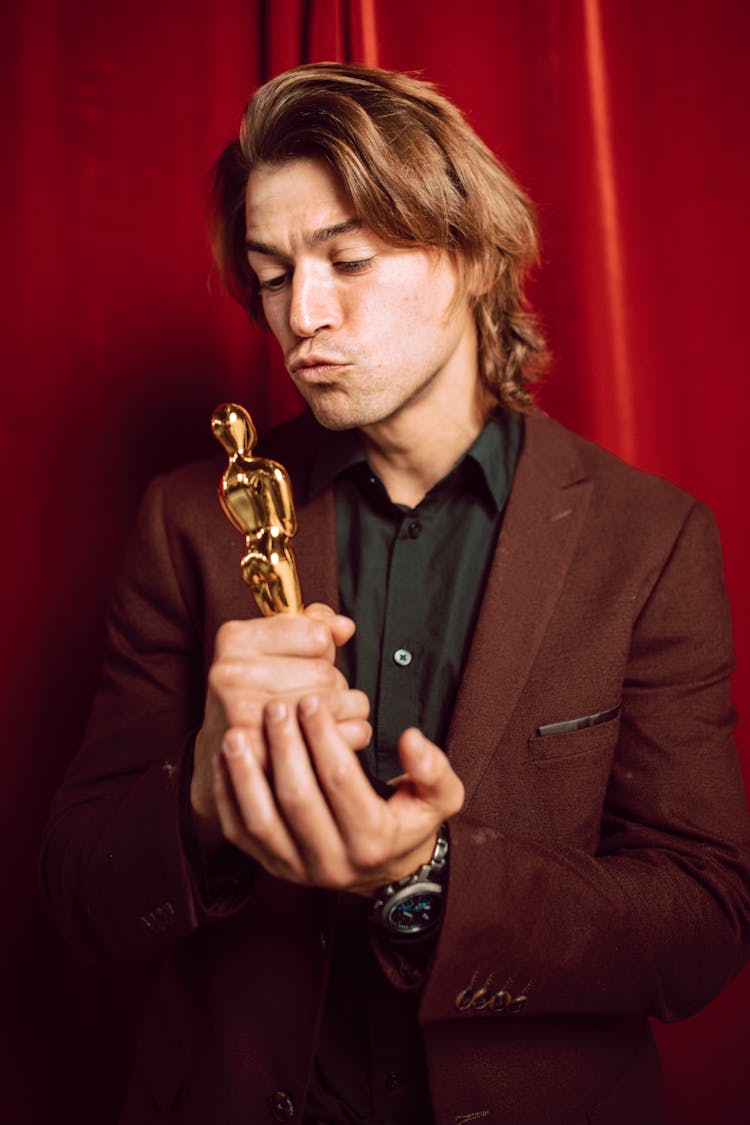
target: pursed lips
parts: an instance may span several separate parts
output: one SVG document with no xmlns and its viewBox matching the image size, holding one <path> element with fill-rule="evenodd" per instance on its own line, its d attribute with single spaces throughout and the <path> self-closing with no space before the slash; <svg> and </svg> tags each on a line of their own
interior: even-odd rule
<svg viewBox="0 0 750 1125">
<path fill-rule="evenodd" d="M 336 374 L 351 364 L 322 356 L 311 356 L 292 364 L 289 369 L 296 380 L 307 383 L 325 382 L 332 375 Z"/>
</svg>

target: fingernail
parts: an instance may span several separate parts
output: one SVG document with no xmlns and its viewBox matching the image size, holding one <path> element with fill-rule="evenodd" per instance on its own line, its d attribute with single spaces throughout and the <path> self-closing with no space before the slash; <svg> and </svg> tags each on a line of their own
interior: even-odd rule
<svg viewBox="0 0 750 1125">
<path fill-rule="evenodd" d="M 286 703 L 280 700 L 276 700 L 268 704 L 266 708 L 266 715 L 269 721 L 276 723 L 282 722 L 287 718 L 288 712 L 288 707 Z"/>
<path fill-rule="evenodd" d="M 317 710 L 320 702 L 316 696 L 306 696 L 299 702 L 299 711 L 305 716 L 312 716 Z"/>
</svg>

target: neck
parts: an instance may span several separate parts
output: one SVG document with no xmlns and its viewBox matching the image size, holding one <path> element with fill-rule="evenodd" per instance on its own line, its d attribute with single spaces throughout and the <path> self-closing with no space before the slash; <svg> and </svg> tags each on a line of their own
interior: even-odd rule
<svg viewBox="0 0 750 1125">
<path fill-rule="evenodd" d="M 409 412 L 364 428 L 362 434 L 369 462 L 382 481 L 393 502 L 415 507 L 438 481 L 446 476 L 480 433 L 491 411 L 492 403 L 477 381 L 474 396 L 444 401 L 439 410 L 433 401 L 421 411 L 417 402 Z"/>
</svg>

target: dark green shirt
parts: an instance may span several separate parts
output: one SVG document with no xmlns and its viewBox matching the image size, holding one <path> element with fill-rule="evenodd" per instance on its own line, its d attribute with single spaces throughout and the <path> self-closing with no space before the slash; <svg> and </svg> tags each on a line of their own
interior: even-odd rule
<svg viewBox="0 0 750 1125">
<path fill-rule="evenodd" d="M 331 432 L 315 464 L 310 484 L 311 495 L 334 481 L 339 584 L 342 611 L 355 620 L 358 632 L 344 651 L 342 669 L 350 684 L 364 690 L 372 704 L 373 743 L 363 757 L 370 776 L 382 782 L 402 773 L 396 752 L 400 732 L 414 724 L 439 745 L 444 743 L 516 461 L 521 433 L 519 415 L 493 417 L 449 474 L 436 484 L 415 508 L 393 503 L 366 459 L 358 431 Z"/>
<path fill-rule="evenodd" d="M 339 584 L 342 610 L 355 620 L 358 631 L 343 653 L 342 669 L 350 684 L 365 691 L 372 703 L 373 740 L 362 761 L 375 787 L 386 795 L 392 792 L 383 782 L 402 772 L 396 753 L 399 734 L 412 724 L 443 746 L 513 474 L 522 434 L 521 418 L 500 416 L 490 421 L 455 467 L 413 509 L 393 503 L 367 461 L 357 431 L 329 433 L 311 475 L 308 497 L 334 483 Z M 417 1023 L 418 991 L 400 991 L 388 984 L 370 950 L 366 899 L 340 893 L 336 898 L 336 921 L 326 999 L 303 1125 L 313 1122 L 406 1125 L 431 1120 L 425 1061 Z M 433 936 L 418 943 L 417 962 L 429 955 Z"/>
</svg>

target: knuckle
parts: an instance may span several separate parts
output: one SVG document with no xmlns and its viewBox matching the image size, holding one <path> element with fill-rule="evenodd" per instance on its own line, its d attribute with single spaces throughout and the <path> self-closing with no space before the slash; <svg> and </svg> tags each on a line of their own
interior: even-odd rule
<svg viewBox="0 0 750 1125">
<path fill-rule="evenodd" d="M 338 790 L 345 788 L 349 782 L 351 777 L 351 768 L 350 761 L 339 756 L 326 770 L 325 778 L 326 786 L 331 789 Z"/>
<path fill-rule="evenodd" d="M 370 701 L 368 697 L 363 691 L 356 689 L 351 689 L 351 694 L 356 716 L 366 720 L 368 719 L 370 712 Z"/>
<path fill-rule="evenodd" d="M 236 725 L 259 728 L 262 724 L 263 718 L 263 702 L 258 699 L 245 695 L 237 700 L 233 708 L 233 715 Z"/>
<path fill-rule="evenodd" d="M 241 688 L 248 679 L 252 677 L 253 669 L 251 662 L 240 662 L 223 657 L 214 662 L 209 671 L 208 681 L 213 690 L 219 695 L 233 689 Z"/>
<path fill-rule="evenodd" d="M 336 683 L 335 677 L 342 675 L 327 659 L 320 657 L 313 660 L 312 665 L 312 671 L 315 681 L 322 685 L 329 685 Z"/>
<path fill-rule="evenodd" d="M 245 629 L 247 623 L 236 620 L 229 620 L 221 624 L 218 629 L 216 635 L 215 645 L 217 653 L 221 653 L 237 644 L 244 635 Z"/>
<path fill-rule="evenodd" d="M 309 642 L 312 648 L 318 651 L 325 650 L 330 643 L 330 634 L 328 628 L 321 623 L 313 620 L 308 622 Z"/>
<path fill-rule="evenodd" d="M 353 862 L 358 869 L 366 871 L 372 871 L 382 866 L 388 857 L 387 850 L 381 841 L 370 838 L 365 838 L 353 842 L 350 849 Z"/>
<path fill-rule="evenodd" d="M 304 809 L 309 800 L 309 787 L 289 779 L 276 784 L 276 795 L 279 804 L 289 816 L 293 816 Z"/>
<path fill-rule="evenodd" d="M 360 750 L 366 748 L 372 740 L 372 728 L 370 724 L 363 720 L 347 720 L 339 725 L 339 732 L 341 736 L 350 748 L 354 750 Z"/>
<path fill-rule="evenodd" d="M 207 679 L 209 687 L 213 690 L 215 694 L 221 695 L 227 684 L 227 666 L 221 663 L 215 663 L 210 667 Z"/>
</svg>

